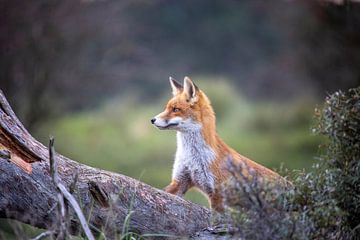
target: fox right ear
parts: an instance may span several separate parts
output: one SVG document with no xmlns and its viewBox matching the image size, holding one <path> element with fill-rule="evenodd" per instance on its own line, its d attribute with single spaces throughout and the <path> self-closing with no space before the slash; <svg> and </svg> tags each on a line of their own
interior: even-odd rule
<svg viewBox="0 0 360 240">
<path fill-rule="evenodd" d="M 172 89 L 172 92 L 174 96 L 182 92 L 183 90 L 183 86 L 177 81 L 173 78 L 171 77 L 169 77 L 170 84 Z"/>
</svg>

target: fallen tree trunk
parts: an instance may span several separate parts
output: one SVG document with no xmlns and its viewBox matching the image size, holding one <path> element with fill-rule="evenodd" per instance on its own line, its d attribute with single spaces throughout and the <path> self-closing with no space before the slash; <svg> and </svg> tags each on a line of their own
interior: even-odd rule
<svg viewBox="0 0 360 240">
<path fill-rule="evenodd" d="M 74 173 L 78 175 L 73 196 L 76 198 L 89 222 L 90 227 L 95 234 L 99 231 L 103 232 L 107 237 L 111 238 L 125 231 L 129 231 L 141 234 L 165 234 L 177 236 L 188 236 L 209 226 L 210 211 L 205 208 L 169 194 L 126 176 L 90 167 L 71 160 L 57 153 L 56 155 L 58 178 L 65 187 L 69 189 L 74 180 Z M 56 209 L 57 199 L 57 191 L 50 174 L 49 155 L 48 149 L 31 136 L 18 119 L 12 110 L 1 91 L 0 93 L 0 218 L 11 218 L 44 229 L 53 229 L 58 217 Z M 82 231 L 74 211 L 69 209 L 70 229 L 72 234 L 78 234 Z M 106 161 L 106 159 L 99 159 L 99 161 Z"/>
</svg>

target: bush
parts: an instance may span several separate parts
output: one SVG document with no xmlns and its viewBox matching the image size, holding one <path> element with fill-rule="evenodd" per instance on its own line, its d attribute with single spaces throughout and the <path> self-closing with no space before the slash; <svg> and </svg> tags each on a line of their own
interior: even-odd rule
<svg viewBox="0 0 360 240">
<path fill-rule="evenodd" d="M 293 192 L 294 190 L 292 186 L 288 186 L 284 184 L 274 186 L 273 183 L 266 181 L 258 176 L 255 172 L 250 169 L 245 169 L 246 167 L 229 162 L 227 166 L 233 176 L 229 186 L 225 187 L 225 204 L 227 207 L 227 216 L 230 220 L 231 232 L 232 237 L 239 239 L 259 239 L 263 240 L 270 239 L 306 239 L 311 230 L 311 226 L 306 225 L 306 215 L 302 213 L 297 212 L 290 209 L 293 205 L 289 202 L 288 191 Z M 245 176 L 243 172 L 249 172 L 249 176 Z"/>
<path fill-rule="evenodd" d="M 333 94 L 326 99 L 323 109 L 314 111 L 318 122 L 313 132 L 327 137 L 327 142 L 320 148 L 323 152 L 318 162 L 313 167 L 313 171 L 309 173 L 301 172 L 294 172 L 293 187 L 284 188 L 277 186 L 272 186 L 264 181 L 260 181 L 253 172 L 249 177 L 244 177 L 241 173 L 241 167 L 230 165 L 229 169 L 233 176 L 225 195 L 225 201 L 232 231 L 232 235 L 245 239 L 358 239 L 360 235 L 360 87 L 344 93 L 340 91 Z"/>
<path fill-rule="evenodd" d="M 320 159 L 324 167 L 325 175 L 329 178 L 328 197 L 335 202 L 337 206 L 343 212 L 343 221 L 342 232 L 347 232 L 353 236 L 360 235 L 360 87 L 350 90 L 346 93 L 339 91 L 327 98 L 323 110 L 316 112 L 318 119 L 318 125 L 315 130 L 316 133 L 327 136 L 329 141 L 324 154 Z"/>
</svg>

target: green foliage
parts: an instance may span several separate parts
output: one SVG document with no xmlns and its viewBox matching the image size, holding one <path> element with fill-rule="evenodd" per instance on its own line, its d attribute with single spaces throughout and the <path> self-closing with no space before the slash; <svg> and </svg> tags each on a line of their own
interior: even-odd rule
<svg viewBox="0 0 360 240">
<path fill-rule="evenodd" d="M 352 234 L 360 235 L 360 87 L 350 90 L 346 93 L 340 91 L 328 97 L 322 112 L 318 112 L 319 123 L 316 132 L 326 136 L 329 141 L 324 156 L 321 158 L 327 170 L 326 175 L 329 179 L 329 197 L 337 203 L 337 207 L 342 210 L 344 217 L 344 230 L 352 230 Z"/>
<path fill-rule="evenodd" d="M 229 187 L 226 201 L 230 214 L 231 224 L 237 228 L 234 234 L 246 239 L 357 239 L 360 234 L 360 134 L 360 88 L 350 90 L 346 93 L 339 91 L 328 97 L 322 110 L 316 110 L 317 125 L 313 132 L 327 137 L 326 144 L 322 146 L 323 153 L 313 168 L 312 172 L 294 172 L 293 186 L 285 190 L 278 186 L 270 186 L 265 183 L 260 183 L 254 174 L 249 178 L 239 176 L 240 170 L 236 171 Z"/>
</svg>

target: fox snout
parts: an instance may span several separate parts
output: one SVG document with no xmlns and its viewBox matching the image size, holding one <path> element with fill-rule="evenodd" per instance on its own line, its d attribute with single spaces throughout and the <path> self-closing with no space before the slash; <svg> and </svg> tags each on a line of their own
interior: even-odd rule
<svg viewBox="0 0 360 240">
<path fill-rule="evenodd" d="M 151 124 L 156 125 L 154 126 L 158 126 L 160 122 L 161 120 L 161 122 L 166 124 L 167 122 L 167 120 L 164 120 L 160 119 L 156 116 L 154 117 L 150 120 Z"/>
<path fill-rule="evenodd" d="M 156 126 L 158 128 L 163 130 L 164 129 L 175 129 L 180 123 L 182 119 L 179 117 L 174 118 L 170 119 L 165 119 L 158 116 L 156 116 L 150 120 L 152 124 Z"/>
<path fill-rule="evenodd" d="M 160 125 L 164 127 L 165 126 L 168 124 L 168 120 L 167 119 L 163 119 L 156 116 L 154 117 L 150 120 L 152 122 L 150 123 L 158 127 L 159 125 L 160 127 Z"/>
</svg>

